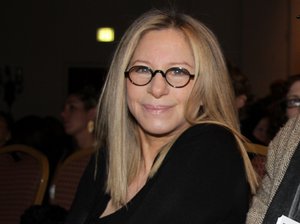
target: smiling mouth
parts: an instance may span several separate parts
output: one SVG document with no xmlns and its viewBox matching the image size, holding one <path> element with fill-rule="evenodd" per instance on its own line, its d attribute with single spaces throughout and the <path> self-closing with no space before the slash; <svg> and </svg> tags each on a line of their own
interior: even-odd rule
<svg viewBox="0 0 300 224">
<path fill-rule="evenodd" d="M 171 108 L 172 108 L 172 106 L 162 105 L 151 105 L 148 104 L 144 105 L 144 108 L 149 112 L 153 114 L 160 114 L 166 112 Z"/>
</svg>

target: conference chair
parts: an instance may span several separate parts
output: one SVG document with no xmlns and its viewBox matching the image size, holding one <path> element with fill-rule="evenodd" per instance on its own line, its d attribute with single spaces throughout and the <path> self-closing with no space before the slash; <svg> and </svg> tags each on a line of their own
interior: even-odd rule
<svg viewBox="0 0 300 224">
<path fill-rule="evenodd" d="M 50 203 L 61 206 L 67 210 L 69 210 L 75 196 L 80 179 L 91 157 L 94 153 L 94 149 L 83 149 L 77 151 L 72 154 L 59 166 L 55 172 L 53 180 L 50 189 Z"/>
<path fill-rule="evenodd" d="M 11 145 L 0 148 L 0 223 L 7 224 L 20 224 L 20 217 L 26 209 L 33 205 L 38 205 L 42 204 L 49 177 L 49 165 L 47 157 L 36 149 L 25 145 L 15 144 L 16 145 Z"/>
<path fill-rule="evenodd" d="M 268 149 L 268 147 L 263 145 L 252 143 L 246 143 L 246 147 L 249 154 L 250 152 L 253 156 L 253 158 L 251 158 L 251 162 L 255 170 L 260 178 L 262 179 L 265 174 L 265 165 Z"/>
</svg>

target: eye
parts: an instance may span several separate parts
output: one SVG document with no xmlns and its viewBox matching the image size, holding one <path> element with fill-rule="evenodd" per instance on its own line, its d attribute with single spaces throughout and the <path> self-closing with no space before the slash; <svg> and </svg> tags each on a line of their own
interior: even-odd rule
<svg viewBox="0 0 300 224">
<path fill-rule="evenodd" d="M 189 75 L 189 73 L 186 69 L 178 67 L 173 67 L 175 68 L 170 68 L 167 72 L 170 74 L 168 75 L 177 76 L 184 76 Z"/>
<path fill-rule="evenodd" d="M 132 68 L 133 70 L 133 72 L 141 74 L 148 74 L 150 70 L 148 67 L 144 66 L 136 66 Z"/>
<path fill-rule="evenodd" d="M 286 102 L 288 107 L 299 107 L 300 105 L 300 99 L 298 98 L 290 98 L 289 100 L 288 98 Z"/>
</svg>

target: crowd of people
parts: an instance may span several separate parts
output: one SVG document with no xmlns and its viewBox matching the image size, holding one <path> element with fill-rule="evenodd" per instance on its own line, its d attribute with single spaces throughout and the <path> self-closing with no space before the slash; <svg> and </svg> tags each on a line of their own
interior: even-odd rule
<svg viewBox="0 0 300 224">
<path fill-rule="evenodd" d="M 39 150 L 46 155 L 50 163 L 50 170 L 54 170 L 57 164 L 61 162 L 73 152 L 77 150 L 82 150 L 92 148 L 94 145 L 94 125 L 96 113 L 96 106 L 98 99 L 98 94 L 95 89 L 89 86 L 86 86 L 68 94 L 61 114 L 61 118 L 57 118 L 52 116 L 41 117 L 37 115 L 28 115 L 14 122 L 12 116 L 7 113 L 3 112 L 0 113 L 0 139 L 1 147 L 10 144 L 22 144 L 30 146 Z"/>
<path fill-rule="evenodd" d="M 286 80 L 279 80 L 270 84 L 270 95 L 260 99 L 254 98 L 246 75 L 238 68 L 225 59 L 216 37 L 203 23 L 188 15 L 172 11 L 151 10 L 143 14 L 133 22 L 120 41 L 113 58 L 100 97 L 94 89 L 85 87 L 68 95 L 60 119 L 49 117 L 27 116 L 15 122 L 10 115 L 4 112 L 0 112 L 0 147 L 10 144 L 25 144 L 41 150 L 48 158 L 50 163 L 50 179 L 59 164 L 75 151 L 93 148 L 98 151 L 88 165 L 81 179 L 75 199 L 70 210 L 66 213 L 58 208 L 57 214 L 63 214 L 67 224 L 128 223 L 192 223 L 275 223 L 282 214 L 299 222 L 298 197 L 300 177 L 297 173 L 299 153 L 300 125 L 300 75 L 292 75 Z M 266 174 L 262 182 L 259 181 L 244 143 L 249 140 L 257 144 L 270 145 L 266 167 Z M 43 211 L 52 211 L 47 207 L 43 207 Z M 31 217 L 27 213 L 24 218 Z"/>
<path fill-rule="evenodd" d="M 268 145 L 288 119 L 298 115 L 300 112 L 300 74 L 291 75 L 287 79 L 275 80 L 270 85 L 269 94 L 262 98 L 258 98 L 254 96 L 251 90 L 251 86 L 247 77 L 239 68 L 228 63 L 228 71 L 231 78 L 235 95 L 236 107 L 238 110 L 241 130 L 242 134 L 252 142 L 264 145 Z"/>
</svg>

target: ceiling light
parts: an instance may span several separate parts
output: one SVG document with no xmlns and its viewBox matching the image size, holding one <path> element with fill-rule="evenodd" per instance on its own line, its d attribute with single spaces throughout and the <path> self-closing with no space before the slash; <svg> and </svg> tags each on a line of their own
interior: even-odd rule
<svg viewBox="0 0 300 224">
<path fill-rule="evenodd" d="M 110 27 L 102 27 L 97 29 L 97 41 L 102 42 L 110 42 L 114 41 L 114 29 Z"/>
</svg>

